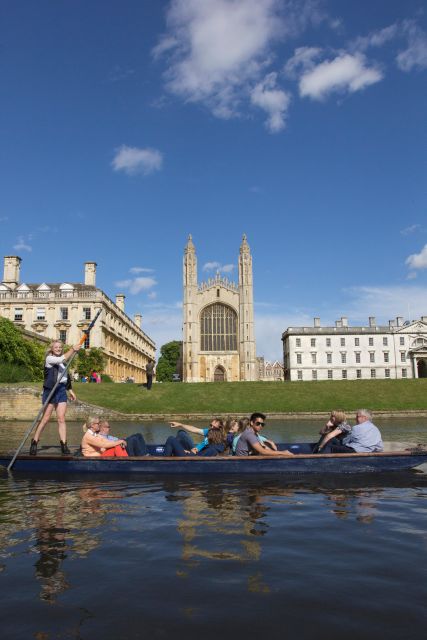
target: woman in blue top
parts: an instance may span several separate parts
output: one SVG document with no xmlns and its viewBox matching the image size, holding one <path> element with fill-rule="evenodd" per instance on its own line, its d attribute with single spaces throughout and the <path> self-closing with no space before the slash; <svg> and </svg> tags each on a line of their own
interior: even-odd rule
<svg viewBox="0 0 427 640">
<path fill-rule="evenodd" d="M 225 447 L 225 438 L 224 425 L 222 420 L 218 418 L 212 419 L 209 427 L 203 429 L 189 425 L 185 425 L 174 421 L 170 423 L 171 428 L 180 428 L 176 437 L 172 436 L 168 438 L 165 444 L 164 455 L 168 456 L 172 455 L 176 456 L 197 455 L 207 456 L 216 455 L 224 451 Z M 195 445 L 189 433 L 203 436 L 203 441 Z"/>
</svg>

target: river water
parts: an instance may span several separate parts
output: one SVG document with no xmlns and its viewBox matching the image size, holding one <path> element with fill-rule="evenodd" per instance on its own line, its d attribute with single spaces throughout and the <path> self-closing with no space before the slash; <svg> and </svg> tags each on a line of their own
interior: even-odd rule
<svg viewBox="0 0 427 640">
<path fill-rule="evenodd" d="M 44 640 L 101 638 L 105 640 L 149 638 L 208 639 L 220 636 L 222 640 L 260 637 L 308 640 L 323 638 L 417 640 L 425 636 L 427 583 L 427 469 L 384 477 L 318 479 L 314 482 L 287 482 L 271 479 L 185 479 L 39 478 L 0 475 L 0 609 L 3 638 Z M 427 443 L 427 419 L 377 421 L 385 439 Z M 266 432 L 277 440 L 311 440 L 320 426 L 304 421 L 271 422 Z M 148 442 L 163 442 L 170 431 L 166 424 L 113 424 L 116 435 L 127 435 L 140 428 Z M 0 450 L 16 447 L 29 424 L 0 423 Z M 69 424 L 69 439 L 72 444 L 80 440 L 81 425 Z M 54 424 L 42 438 L 45 444 L 58 440 Z"/>
</svg>

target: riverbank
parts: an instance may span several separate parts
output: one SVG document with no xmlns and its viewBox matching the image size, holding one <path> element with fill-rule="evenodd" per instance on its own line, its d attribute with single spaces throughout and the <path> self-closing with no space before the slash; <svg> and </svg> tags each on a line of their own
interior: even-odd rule
<svg viewBox="0 0 427 640">
<path fill-rule="evenodd" d="M 74 388 L 78 398 L 77 403 L 69 403 L 68 420 L 80 420 L 90 413 L 95 412 L 114 420 L 171 419 L 179 417 L 184 418 L 201 419 L 214 415 L 246 415 L 255 410 L 261 410 L 273 418 L 313 417 L 324 416 L 333 408 L 341 408 L 351 415 L 359 407 L 369 407 L 376 415 L 389 416 L 427 416 L 427 379 L 414 380 L 388 380 L 305 382 L 286 383 L 280 382 L 257 382 L 204 384 L 160 383 L 154 385 L 150 391 L 141 386 L 133 384 L 75 384 Z M 0 384 L 0 420 L 26 420 L 34 418 L 40 407 L 41 388 L 40 383 L 22 384 Z"/>
</svg>

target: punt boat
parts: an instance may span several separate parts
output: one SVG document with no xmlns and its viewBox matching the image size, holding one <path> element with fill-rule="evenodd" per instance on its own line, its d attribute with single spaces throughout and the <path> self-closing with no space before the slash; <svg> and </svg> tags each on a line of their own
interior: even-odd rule
<svg viewBox="0 0 427 640">
<path fill-rule="evenodd" d="M 241 476 L 249 474 L 256 475 L 297 476 L 312 474 L 343 474 L 388 473 L 408 470 L 427 463 L 427 446 L 407 443 L 385 443 L 385 452 L 375 453 L 331 454 L 312 454 L 314 443 L 283 443 L 278 445 L 279 450 L 289 449 L 295 456 L 280 458 L 276 456 L 260 456 L 238 457 L 226 454 L 213 457 L 164 457 L 162 445 L 147 445 L 147 455 L 141 457 L 107 458 L 97 457 L 84 457 L 77 455 L 62 456 L 58 454 L 55 447 L 42 448 L 40 454 L 34 457 L 27 454 L 18 456 L 12 469 L 14 473 L 45 474 L 143 474 L 148 476 L 169 475 L 208 475 L 212 474 Z M 0 467 L 7 468 L 13 458 L 13 453 L 0 453 Z"/>
</svg>

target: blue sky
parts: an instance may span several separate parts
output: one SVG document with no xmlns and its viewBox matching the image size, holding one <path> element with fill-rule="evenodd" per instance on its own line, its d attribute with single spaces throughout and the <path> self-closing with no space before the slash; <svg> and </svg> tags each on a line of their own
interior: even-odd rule
<svg viewBox="0 0 427 640">
<path fill-rule="evenodd" d="M 97 283 L 111 297 L 125 292 L 127 312 L 143 314 L 143 329 L 159 344 L 181 337 L 182 255 L 189 232 L 196 246 L 200 281 L 214 274 L 217 268 L 237 280 L 237 257 L 242 235 L 246 232 L 253 255 L 257 353 L 270 359 L 281 358 L 281 333 L 289 326 L 311 325 L 315 315 L 325 326 L 346 315 L 351 325 L 366 324 L 369 315 L 384 323 L 398 315 L 411 319 L 427 314 L 426 124 L 427 102 L 427 15 L 422 0 L 319 1 L 313 0 L 125 0 L 109 3 L 99 0 L 2 0 L 0 12 L 0 245 L 2 254 L 22 256 L 21 281 L 81 281 L 85 260 L 98 262 Z"/>
</svg>

